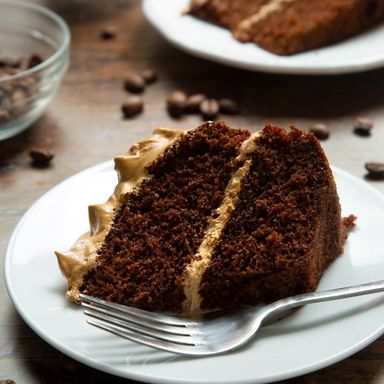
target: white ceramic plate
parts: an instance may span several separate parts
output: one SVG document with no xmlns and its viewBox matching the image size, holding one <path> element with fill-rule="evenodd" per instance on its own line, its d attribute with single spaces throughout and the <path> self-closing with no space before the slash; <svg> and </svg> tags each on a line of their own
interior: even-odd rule
<svg viewBox="0 0 384 384">
<path fill-rule="evenodd" d="M 38 335 L 59 350 L 75 359 L 100 370 L 124 377 L 154 383 L 215 383 L 219 384 L 263 383 L 288 378 L 319 369 L 347 357 L 370 343 L 384 332 L 384 293 L 333 302 L 310 305 L 281 321 L 263 328 L 257 338 L 240 350 L 220 356 L 204 358 L 186 358 L 151 349 L 113 336 L 87 324 L 79 307 L 66 301 L 64 296 L 65 282 L 60 273 L 53 250 L 67 250 L 77 237 L 88 229 L 87 204 L 104 202 L 117 182 L 111 161 L 86 170 L 66 180 L 48 192 L 32 206 L 18 224 L 10 240 L 5 260 L 5 278 L 10 295 L 19 313 Z M 384 261 L 382 248 L 384 213 L 384 196 L 360 180 L 339 169 L 334 170 L 344 214 L 355 213 L 358 217 L 358 227 L 350 236 L 344 255 L 331 265 L 321 281 L 319 289 L 326 289 L 383 279 Z"/>
<path fill-rule="evenodd" d="M 292 74 L 336 74 L 363 71 L 380 67 L 384 65 L 384 51 L 383 47 L 384 33 L 384 25 L 371 30 L 360 35 L 335 45 L 287 57 L 278 56 L 259 48 L 253 43 L 243 44 L 234 39 L 229 31 L 193 17 L 181 15 L 189 0 L 143 0 L 143 12 L 149 22 L 172 44 L 190 53 L 200 57 L 236 67 L 252 70 L 266 72 Z"/>
</svg>

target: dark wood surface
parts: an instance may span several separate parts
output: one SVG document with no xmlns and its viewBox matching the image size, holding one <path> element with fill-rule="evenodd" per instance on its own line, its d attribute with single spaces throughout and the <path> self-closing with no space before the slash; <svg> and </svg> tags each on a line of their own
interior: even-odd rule
<svg viewBox="0 0 384 384">
<path fill-rule="evenodd" d="M 363 179 L 365 175 L 364 163 L 371 160 L 384 161 L 384 69 L 362 74 L 322 77 L 296 77 L 252 73 L 223 66 L 192 57 L 171 46 L 150 27 L 143 17 L 138 0 L 104 1 L 35 0 L 59 12 L 68 22 L 72 31 L 71 64 L 59 92 L 46 113 L 33 127 L 18 136 L 0 143 L 0 265 L 2 269 L 7 242 L 16 223 L 37 198 L 57 183 L 83 169 L 123 153 L 129 145 L 146 136 L 157 126 L 186 128 L 194 126 L 202 120 L 197 116 L 188 116 L 179 120 L 170 119 L 165 109 L 165 99 L 172 90 L 181 89 L 189 93 L 204 92 L 214 97 L 235 97 L 242 107 L 243 114 L 225 119 L 231 124 L 253 130 L 268 122 L 284 125 L 294 123 L 305 130 L 314 122 L 328 123 L 332 130 L 331 137 L 323 144 L 331 163 Z M 13 379 L 18 384 L 59 383 L 120 383 L 128 381 L 102 373 L 81 364 L 61 354 L 34 334 L 19 317 L 7 294 L 2 276 L 0 282 L 0 379 Z M 286 383 L 384 383 L 384 337 L 349 358 L 317 372 L 287 381 Z M 132 120 L 122 120 L 120 106 L 127 96 L 121 85 L 124 75 L 147 67 L 156 68 L 160 81 L 148 87 L 144 95 L 145 109 L 143 114 Z M 45 169 L 31 168 L 28 150 L 35 146 L 47 146 L 57 154 L 50 167 Z M 359 114 L 371 118 L 375 124 L 373 135 L 367 139 L 353 135 L 353 122 Z M 99 38 L 102 29 L 111 25 L 117 28 L 116 39 L 104 41 Z M 366 180 L 375 188 L 384 193 L 384 182 Z"/>
</svg>

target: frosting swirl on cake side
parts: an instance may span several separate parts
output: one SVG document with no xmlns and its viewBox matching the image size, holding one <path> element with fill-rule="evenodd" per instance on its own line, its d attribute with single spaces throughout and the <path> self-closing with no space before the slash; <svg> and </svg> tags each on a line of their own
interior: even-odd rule
<svg viewBox="0 0 384 384">
<path fill-rule="evenodd" d="M 151 178 L 146 169 L 146 167 L 160 155 L 178 139 L 185 131 L 166 128 L 157 128 L 149 138 L 134 145 L 129 149 L 126 155 L 120 156 L 115 158 L 115 166 L 118 176 L 118 183 L 113 193 L 107 201 L 103 204 L 92 205 L 88 207 L 90 226 L 90 231 L 82 235 L 68 251 L 64 252 L 55 252 L 61 270 L 68 282 L 68 286 L 66 295 L 69 300 L 79 302 L 79 290 L 83 282 L 83 277 L 88 271 L 96 266 L 96 259 L 98 251 L 110 229 L 113 219 L 114 212 L 124 195 L 132 190 L 136 187 L 145 179 Z"/>
</svg>

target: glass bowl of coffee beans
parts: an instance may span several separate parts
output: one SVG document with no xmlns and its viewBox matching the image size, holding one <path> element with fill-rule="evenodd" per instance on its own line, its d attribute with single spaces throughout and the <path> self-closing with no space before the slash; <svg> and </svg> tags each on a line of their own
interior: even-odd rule
<svg viewBox="0 0 384 384">
<path fill-rule="evenodd" d="M 0 0 L 0 140 L 4 140 L 17 134 L 27 128 L 42 115 L 60 86 L 61 80 L 68 66 L 70 33 L 65 21 L 59 16 L 46 8 L 25 1 L 15 0 Z"/>
</svg>

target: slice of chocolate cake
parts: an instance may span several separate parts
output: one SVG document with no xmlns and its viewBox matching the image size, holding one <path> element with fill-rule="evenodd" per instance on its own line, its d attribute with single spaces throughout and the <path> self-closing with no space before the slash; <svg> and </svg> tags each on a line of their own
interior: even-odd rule
<svg viewBox="0 0 384 384">
<path fill-rule="evenodd" d="M 294 128 L 288 132 L 280 128 L 269 126 L 251 136 L 248 131 L 230 128 L 223 123 L 209 122 L 185 132 L 162 129 L 156 130 L 151 138 L 132 147 L 127 155 L 116 159 L 119 181 L 114 193 L 106 204 L 90 207 L 91 232 L 80 238 L 68 252 L 56 253 L 62 270 L 68 279 L 67 297 L 75 302 L 81 292 L 115 302 L 149 310 L 191 313 L 243 305 L 252 305 L 315 289 L 324 270 L 341 252 L 345 236 L 335 184 L 328 163 L 317 139 Z"/>
<path fill-rule="evenodd" d="M 254 2 L 250 0 L 227 0 L 222 2 L 215 0 L 192 0 L 189 9 L 189 13 L 203 19 L 230 29 L 235 37 L 242 42 L 254 42 L 262 48 L 279 55 L 289 55 L 322 47 L 339 42 L 371 28 L 384 21 L 384 0 L 271 0 Z"/>
</svg>

